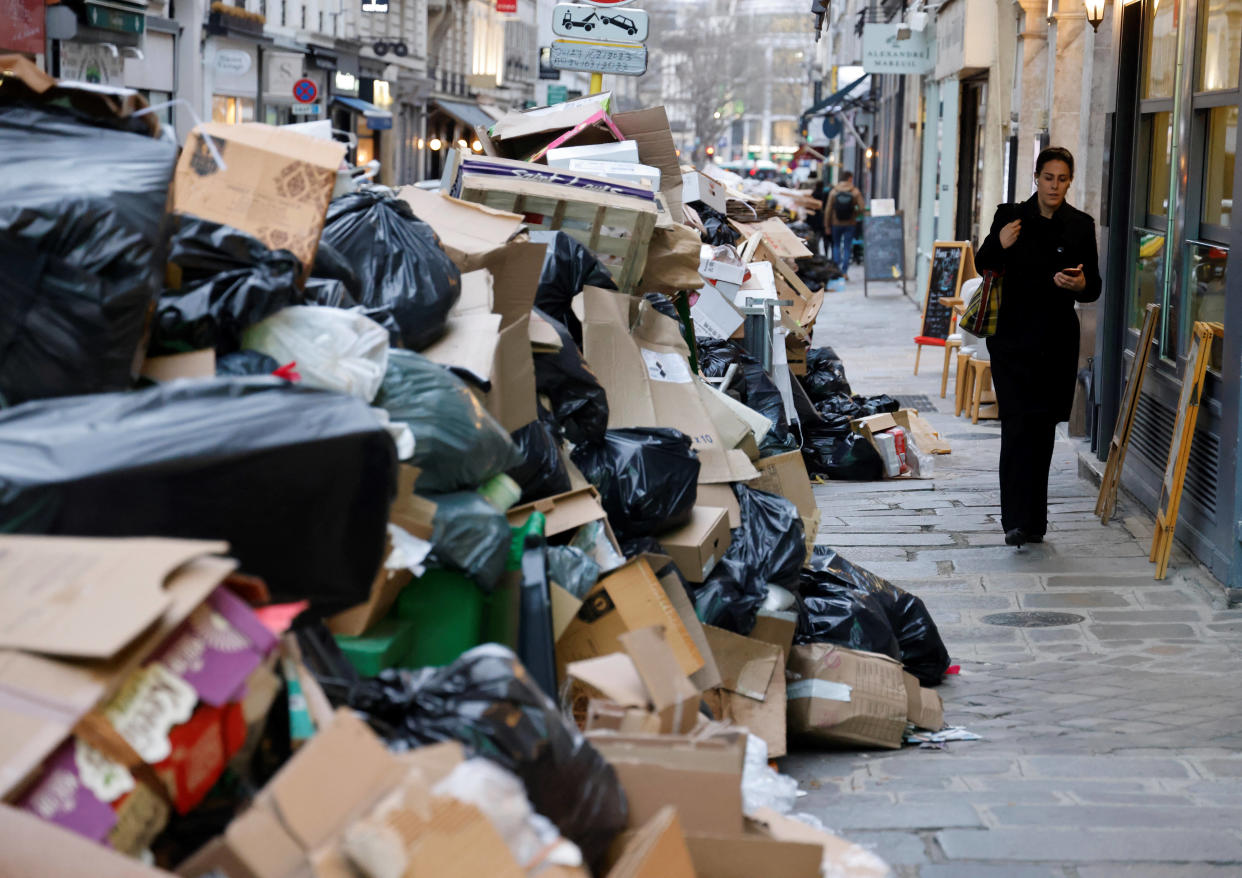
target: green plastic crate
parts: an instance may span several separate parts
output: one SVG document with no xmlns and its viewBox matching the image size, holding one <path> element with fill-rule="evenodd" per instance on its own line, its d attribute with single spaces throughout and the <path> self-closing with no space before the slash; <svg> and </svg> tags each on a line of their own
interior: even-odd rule
<svg viewBox="0 0 1242 878">
<path fill-rule="evenodd" d="M 410 582 L 398 596 L 394 611 L 397 619 L 412 626 L 413 635 L 410 648 L 404 657 L 403 666 L 413 668 L 450 664 L 465 651 L 483 642 L 483 621 L 486 594 L 471 580 L 459 573 L 435 569 L 430 569 L 421 577 Z"/>
<path fill-rule="evenodd" d="M 337 635 L 336 640 L 344 655 L 363 677 L 373 677 L 386 668 L 407 666 L 406 660 L 414 646 L 417 635 L 417 625 L 411 621 L 403 620 L 390 614 L 360 636 Z"/>
</svg>

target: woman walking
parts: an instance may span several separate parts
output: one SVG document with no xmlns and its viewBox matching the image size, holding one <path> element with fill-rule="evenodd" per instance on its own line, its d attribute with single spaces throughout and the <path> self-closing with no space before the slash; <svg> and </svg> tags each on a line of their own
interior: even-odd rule
<svg viewBox="0 0 1242 878">
<path fill-rule="evenodd" d="M 1053 147 L 1041 151 L 1036 162 L 1034 195 L 1025 202 L 998 205 L 989 234 L 977 253 L 976 266 L 1003 274 L 1003 286 L 996 333 L 986 340 L 1001 422 L 1000 484 L 1003 529 L 1008 546 L 1042 542 L 1047 530 L 1047 490 L 1057 423 L 1069 419 L 1076 382 L 1080 328 L 1073 304 L 1096 301 L 1101 292 L 1094 219 L 1065 201 L 1074 173 L 1074 159 L 1068 149 Z"/>
</svg>

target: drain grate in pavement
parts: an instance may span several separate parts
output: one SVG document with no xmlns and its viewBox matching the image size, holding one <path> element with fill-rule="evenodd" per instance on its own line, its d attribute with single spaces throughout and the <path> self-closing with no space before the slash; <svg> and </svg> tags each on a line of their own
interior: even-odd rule
<svg viewBox="0 0 1242 878">
<path fill-rule="evenodd" d="M 931 397 L 924 395 L 905 395 L 897 398 L 901 408 L 911 408 L 916 409 L 920 412 L 934 412 L 938 411 L 935 401 Z"/>
<path fill-rule="evenodd" d="M 1070 613 L 1039 611 L 1021 611 L 1015 612 L 992 614 L 982 617 L 982 621 L 987 624 L 1010 627 L 1055 627 L 1072 625 L 1085 621 L 1083 616 Z"/>
</svg>

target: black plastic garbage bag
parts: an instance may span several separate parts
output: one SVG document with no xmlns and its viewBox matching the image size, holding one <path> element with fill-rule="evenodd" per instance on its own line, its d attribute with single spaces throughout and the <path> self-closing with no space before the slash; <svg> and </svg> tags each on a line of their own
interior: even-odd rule
<svg viewBox="0 0 1242 878">
<path fill-rule="evenodd" d="M 432 228 L 417 218 L 406 202 L 375 190 L 363 190 L 338 197 L 329 205 L 322 236 L 354 270 L 358 280 L 359 304 L 369 309 L 386 308 L 399 330 L 399 340 L 411 350 L 423 350 L 442 335 L 448 313 L 461 294 L 460 272 L 442 248 Z M 386 323 L 369 313 L 381 326 Z"/>
<path fill-rule="evenodd" d="M 832 392 L 821 398 L 815 404 L 816 411 L 822 416 L 827 419 L 835 417 L 843 417 L 848 420 L 865 416 L 864 410 L 851 396 L 840 392 Z"/>
<path fill-rule="evenodd" d="M 731 532 L 732 544 L 703 584 L 693 590 L 696 613 L 702 621 L 743 634 L 749 634 L 755 623 L 756 614 L 767 596 L 770 584 L 795 591 L 806 552 L 804 527 L 796 506 L 784 497 L 735 484 L 734 489 L 741 507 L 741 523 Z"/>
<path fill-rule="evenodd" d="M 597 584 L 601 571 L 599 564 L 582 550 L 571 546 L 549 546 L 546 550 L 547 571 L 549 581 L 554 582 L 581 600 Z"/>
<path fill-rule="evenodd" d="M 0 413 L 0 532 L 88 536 L 157 536 L 225 540 L 243 572 L 263 577 L 276 601 L 310 600 L 326 610 L 346 608 L 365 600 L 384 551 L 389 508 L 395 493 L 396 455 L 391 438 L 365 403 L 352 396 L 315 390 L 273 377 L 173 382 L 130 393 L 101 394 L 31 402 Z"/>
<path fill-rule="evenodd" d="M 95 125 L 68 110 L 13 104 L 0 107 L 0 155 L 4 155 L 0 184 L 0 371 L 0 406 L 48 397 L 126 389 L 131 383 L 131 369 L 142 337 L 149 304 L 161 290 L 165 257 L 164 214 L 176 157 L 176 145 L 147 136 Z"/>
<path fill-rule="evenodd" d="M 231 377 L 270 375 L 282 366 L 274 358 L 261 352 L 250 350 L 241 350 L 219 357 L 216 362 L 216 376 L 221 377 Z"/>
<path fill-rule="evenodd" d="M 343 302 L 339 307 L 350 307 L 360 304 L 363 298 L 362 286 L 357 273 L 342 253 L 330 242 L 321 238 L 317 248 L 311 274 L 311 279 L 330 280 L 338 281 L 344 292 Z"/>
<path fill-rule="evenodd" d="M 177 226 L 171 241 L 169 262 L 181 277 L 178 289 L 166 289 L 159 299 L 152 329 L 151 349 L 155 354 L 213 348 L 224 355 L 238 349 L 242 332 L 251 325 L 288 306 L 304 303 L 304 296 L 296 283 L 303 267 L 295 255 L 286 249 L 272 250 L 256 238 L 232 227 L 190 216 L 176 217 Z"/>
<path fill-rule="evenodd" d="M 676 306 L 671 298 L 663 293 L 653 292 L 648 292 L 643 295 L 644 299 L 652 304 L 652 305 L 657 312 L 678 322 L 679 326 L 681 325 L 681 317 L 677 310 Z"/>
<path fill-rule="evenodd" d="M 830 479 L 857 481 L 871 481 L 883 479 L 885 465 L 879 454 L 864 437 L 858 434 L 831 429 L 832 425 L 818 425 L 813 429 L 804 423 L 804 431 L 802 452 L 809 476 L 820 475 Z"/>
<path fill-rule="evenodd" d="M 376 679 L 349 685 L 324 684 L 328 696 L 359 711 L 392 748 L 410 748 L 442 741 L 459 740 L 471 753 L 491 760 L 520 776 L 535 810 L 555 823 L 564 836 L 579 846 L 587 862 L 598 870 L 610 844 L 627 825 L 628 803 L 614 770 L 560 711 L 556 703 L 541 691 L 511 650 L 493 643 L 470 649 L 449 666 L 418 671 L 386 670 Z"/>
<path fill-rule="evenodd" d="M 728 223 L 727 217 L 701 201 L 696 201 L 688 204 L 699 216 L 706 230 L 706 234 L 702 236 L 704 242 L 714 246 L 725 245 L 734 245 L 737 241 L 739 236 Z"/>
<path fill-rule="evenodd" d="M 582 356 L 580 348 L 564 325 L 536 307 L 533 311 L 549 323 L 556 331 L 562 343 L 562 349 L 554 353 L 538 353 L 533 356 L 535 371 L 537 392 L 547 397 L 552 408 L 553 418 L 570 442 L 577 443 L 602 440 L 608 424 L 609 411 L 606 393 Z"/>
<path fill-rule="evenodd" d="M 612 290 L 618 289 L 609 271 L 589 249 L 565 232 L 558 231 L 551 233 L 535 233 L 538 240 L 548 240 L 535 301 L 537 307 L 567 327 L 576 344 L 581 348 L 583 339 L 581 323 L 570 307 L 573 300 L 587 285 Z"/>
<path fill-rule="evenodd" d="M 739 371 L 726 391 L 745 405 L 763 415 L 773 422 L 773 426 L 760 446 L 760 453 L 765 456 L 797 449 L 798 444 L 790 429 L 780 391 L 756 359 L 734 342 L 710 337 L 698 337 L 695 342 L 698 349 L 700 370 L 706 377 L 724 377 L 730 365 L 736 363 Z"/>
<path fill-rule="evenodd" d="M 623 537 L 648 535 L 673 528 L 688 521 L 696 499 L 700 463 L 688 436 L 671 428 L 627 428 L 607 431 L 602 442 L 575 446 L 571 457 L 586 479 L 599 490 L 603 507 L 615 532 Z"/>
<path fill-rule="evenodd" d="M 488 479 L 521 464 L 523 460 L 509 435 L 460 379 L 441 366 L 412 351 L 390 349 L 387 370 L 374 403 L 387 411 L 392 420 L 408 425 L 415 438 L 415 450 L 410 462 L 422 469 L 416 485 L 420 493 L 444 493 L 477 487 Z"/>
<path fill-rule="evenodd" d="M 537 419 L 511 433 L 514 444 L 524 461 L 506 473 L 523 488 L 519 503 L 526 503 L 572 490 L 570 479 L 562 457 L 560 432 L 548 411 L 539 405 Z"/>
<path fill-rule="evenodd" d="M 867 397 L 856 395 L 852 398 L 858 405 L 861 412 L 857 417 L 864 417 L 882 413 L 891 413 L 900 410 L 900 403 L 892 397 L 886 394 L 881 394 Z"/>
<path fill-rule="evenodd" d="M 847 396 L 851 394 L 851 389 L 845 374 L 844 364 L 831 347 L 812 347 L 807 356 L 807 374 L 801 378 L 802 383 L 811 399 L 817 402 L 823 400 L 833 394 L 843 394 Z"/>
<path fill-rule="evenodd" d="M 800 644 L 825 642 L 839 644 L 852 649 L 885 654 L 897 660 L 901 660 L 901 651 L 886 610 L 877 596 L 864 590 L 858 590 L 842 583 L 831 573 L 804 569 L 800 576 L 797 627 L 794 641 Z"/>
<path fill-rule="evenodd" d="M 463 573 L 486 591 L 491 591 L 504 574 L 511 541 L 511 534 L 506 516 L 479 494 L 471 491 L 428 496 L 436 504 L 431 541 L 433 558 L 443 568 Z"/>
<path fill-rule="evenodd" d="M 808 567 L 814 572 L 831 576 L 837 582 L 873 596 L 884 610 L 900 647 L 900 659 L 907 670 L 927 686 L 939 684 L 950 664 L 950 657 L 933 619 L 920 598 L 896 586 L 873 573 L 848 561 L 830 547 L 817 546 Z"/>
</svg>

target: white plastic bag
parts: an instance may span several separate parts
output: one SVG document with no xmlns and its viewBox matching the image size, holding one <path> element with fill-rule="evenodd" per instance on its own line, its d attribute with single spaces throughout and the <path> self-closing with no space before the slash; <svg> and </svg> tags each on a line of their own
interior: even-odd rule
<svg viewBox="0 0 1242 878">
<path fill-rule="evenodd" d="M 793 778 L 779 773 L 768 765 L 768 749 L 764 740 L 752 734 L 748 734 L 742 780 L 743 812 L 749 815 L 765 807 L 786 815 L 794 808 L 798 795 L 798 784 Z"/>
<path fill-rule="evenodd" d="M 375 398 L 387 369 L 389 334 L 383 327 L 359 313 L 323 306 L 291 306 L 246 329 L 242 339 L 242 347 L 265 353 L 282 363 L 294 361 L 304 383 L 313 387 L 350 394 L 369 402 Z"/>
</svg>

